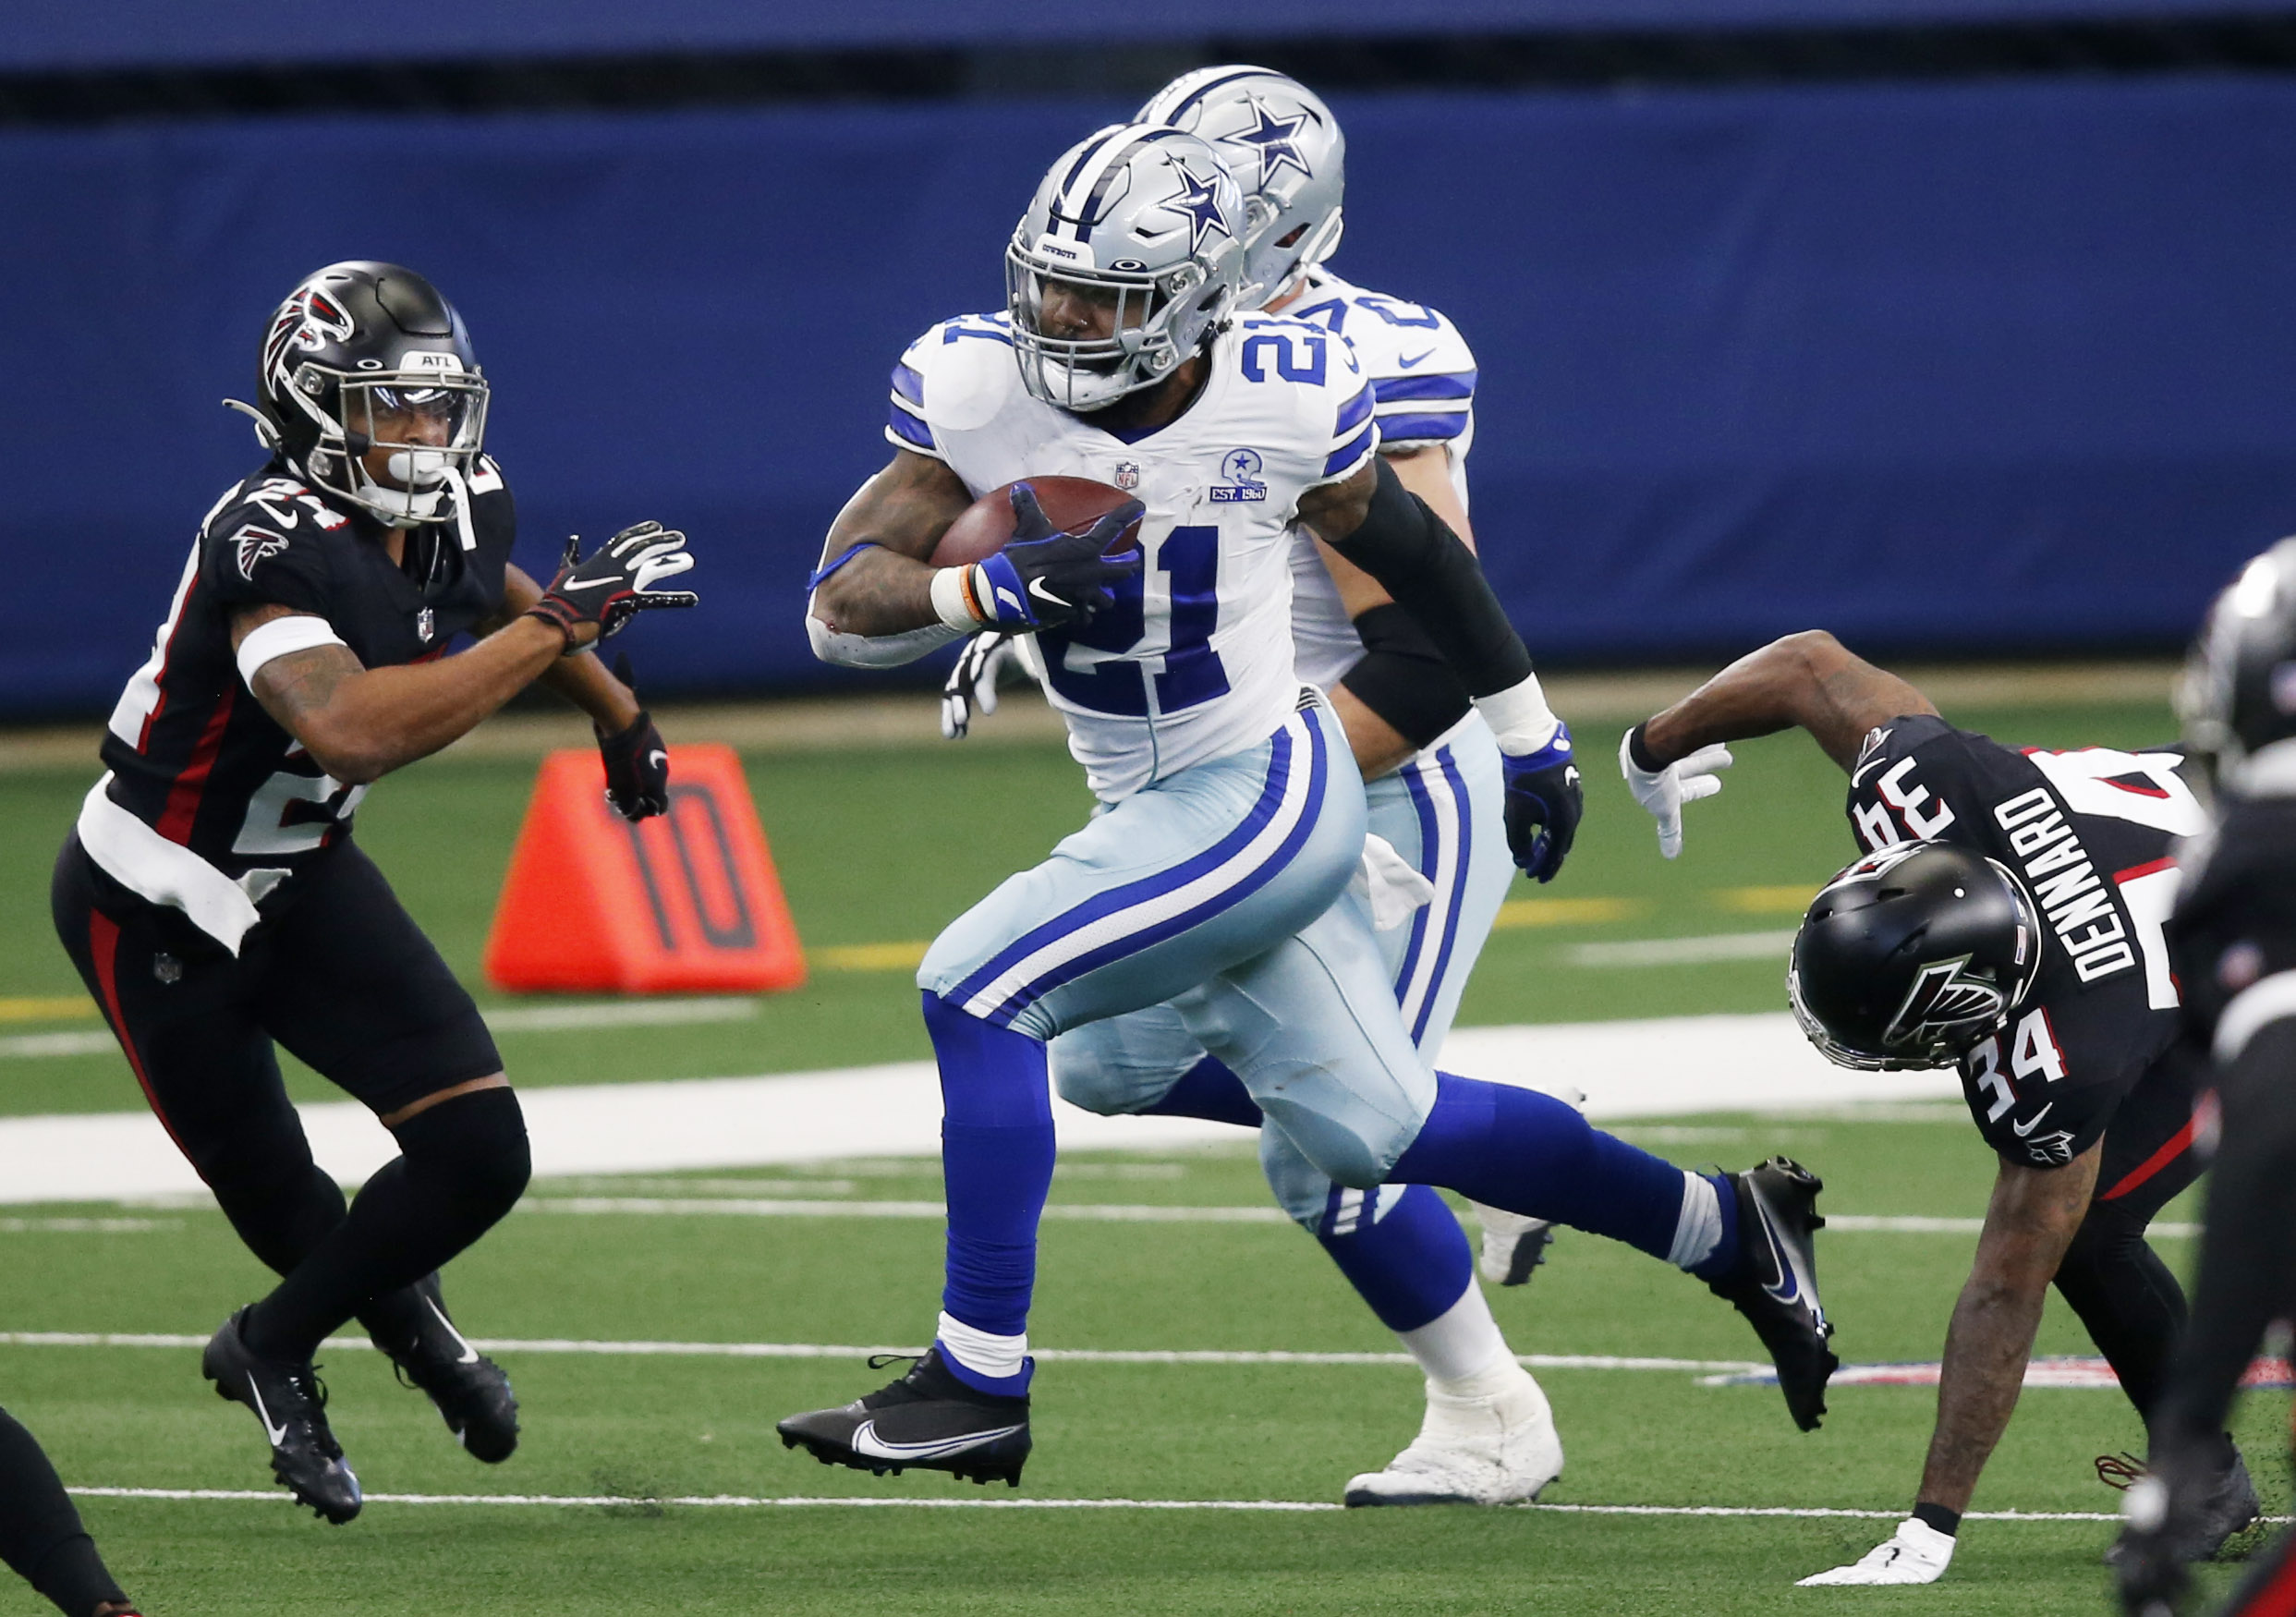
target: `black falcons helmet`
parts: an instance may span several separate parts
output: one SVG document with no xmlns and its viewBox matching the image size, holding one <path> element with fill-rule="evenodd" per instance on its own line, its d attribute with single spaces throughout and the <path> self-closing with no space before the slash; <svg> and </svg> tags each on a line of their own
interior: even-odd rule
<svg viewBox="0 0 2296 1617">
<path fill-rule="evenodd" d="M 482 442 L 488 392 L 461 319 L 427 278 L 399 265 L 354 260 L 330 265 L 305 278 L 277 309 L 266 332 L 258 366 L 259 432 L 311 481 L 367 509 L 388 525 L 407 528 L 457 517 L 469 541 L 465 479 Z M 377 447 L 390 450 L 380 473 L 365 458 Z"/>
<path fill-rule="evenodd" d="M 2041 939 L 2035 906 L 2015 876 L 1999 862 L 1953 845 L 1927 840 L 1889 847 L 1844 869 L 1815 897 L 1793 944 L 1788 984 L 1793 1011 L 1806 1037 L 1834 1064 L 1867 1071 L 1951 1066 L 1977 1041 L 1998 1030 L 2026 993 L 2038 970 Z"/>
<path fill-rule="evenodd" d="M 2217 596 L 2189 654 L 2177 691 L 2177 704 L 2188 747 L 2205 762 L 2212 779 L 2219 779 L 2261 748 L 2296 735 L 2296 539 L 2291 537 L 2250 561 L 2235 581 Z"/>
</svg>

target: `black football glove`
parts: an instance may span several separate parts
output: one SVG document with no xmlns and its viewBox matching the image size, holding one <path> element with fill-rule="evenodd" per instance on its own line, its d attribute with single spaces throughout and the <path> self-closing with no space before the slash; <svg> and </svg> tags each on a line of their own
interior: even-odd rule
<svg viewBox="0 0 2296 1617">
<path fill-rule="evenodd" d="M 626 821 L 635 821 L 665 813 L 668 808 L 669 769 L 665 744 L 649 713 L 641 709 L 633 723 L 611 736 L 593 723 L 604 767 L 606 798 L 610 806 Z M 637 696 L 629 658 L 625 653 L 616 659 L 614 675 Z"/>
<path fill-rule="evenodd" d="M 578 650 L 574 632 L 584 622 L 599 626 L 599 641 L 613 636 L 640 609 L 693 607 L 699 598 L 691 591 L 655 590 L 655 582 L 685 572 L 694 565 L 684 533 L 650 520 L 626 529 L 613 536 L 585 560 L 578 556 L 578 536 L 570 536 L 560 569 L 539 602 L 527 613 L 560 628 L 565 637 L 568 655 Z"/>
<path fill-rule="evenodd" d="M 1583 796 L 1568 726 L 1560 725 L 1554 737 L 1537 752 L 1521 756 L 1501 754 L 1505 793 L 1505 831 L 1512 858 L 1523 871 L 1543 884 L 1554 879 L 1571 850 L 1583 812 Z"/>
<path fill-rule="evenodd" d="M 1031 486 L 1021 481 L 1009 492 L 1015 520 L 1012 537 L 999 552 L 973 566 L 968 583 L 977 611 L 988 614 L 987 626 L 1022 633 L 1086 620 L 1113 602 L 1112 586 L 1139 569 L 1142 555 L 1137 547 L 1112 556 L 1103 555 L 1106 547 L 1146 514 L 1143 503 L 1131 499 L 1077 531 L 1056 529 L 1043 513 Z"/>
</svg>

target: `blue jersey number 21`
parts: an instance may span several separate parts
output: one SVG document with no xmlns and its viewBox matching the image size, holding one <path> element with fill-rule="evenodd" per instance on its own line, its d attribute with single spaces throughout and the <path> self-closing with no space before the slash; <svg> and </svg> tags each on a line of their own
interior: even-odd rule
<svg viewBox="0 0 2296 1617">
<path fill-rule="evenodd" d="M 1224 667 L 1209 642 L 1217 624 L 1218 529 L 1204 525 L 1175 528 L 1167 535 L 1157 555 L 1156 571 L 1168 577 L 1170 641 L 1155 680 L 1158 711 L 1169 713 L 1214 699 L 1229 690 Z M 1039 636 L 1050 683 L 1064 699 L 1091 711 L 1116 716 L 1145 717 L 1148 712 L 1145 670 L 1138 661 L 1104 660 L 1079 673 L 1065 666 L 1070 644 L 1119 655 L 1134 652 L 1145 637 L 1145 579 L 1136 572 L 1116 590 L 1115 602 L 1079 629 L 1044 632 Z"/>
</svg>

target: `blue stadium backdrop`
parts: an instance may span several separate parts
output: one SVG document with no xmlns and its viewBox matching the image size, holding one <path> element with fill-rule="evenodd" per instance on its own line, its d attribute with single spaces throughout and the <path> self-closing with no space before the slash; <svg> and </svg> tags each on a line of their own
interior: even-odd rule
<svg viewBox="0 0 2296 1617">
<path fill-rule="evenodd" d="M 2198 77 L 1590 93 L 1378 95 L 1340 101 L 1352 142 L 1347 274 L 1451 310 L 1482 358 L 1474 507 L 1491 571 L 1537 652 L 1585 662 L 1707 654 L 1814 624 L 1876 645 L 1983 654 L 2170 644 L 2236 560 L 2296 525 L 2296 81 Z M 525 564 L 542 572 L 563 537 L 658 516 L 694 533 L 707 604 L 687 622 L 639 625 L 629 639 L 655 688 L 766 688 L 821 681 L 799 626 L 802 582 L 825 525 L 853 485 L 882 461 L 885 375 L 909 337 L 935 318 L 998 302 L 1002 241 L 1046 162 L 1122 105 L 1048 100 L 609 116 L 295 118 L 0 132 L 0 538 L 14 608 L 0 645 L 0 710 L 15 714 L 101 707 L 146 648 L 198 517 L 254 455 L 245 426 L 214 401 L 248 391 L 263 317 L 299 274 L 339 256 L 398 258 L 429 272 L 465 310 L 496 393 L 491 437 L 520 495 Z"/>
</svg>

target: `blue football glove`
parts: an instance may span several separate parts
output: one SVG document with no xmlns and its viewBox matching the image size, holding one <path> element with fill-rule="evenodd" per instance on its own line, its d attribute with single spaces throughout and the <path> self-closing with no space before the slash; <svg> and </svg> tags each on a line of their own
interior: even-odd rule
<svg viewBox="0 0 2296 1617">
<path fill-rule="evenodd" d="M 1010 494 L 1014 516 L 1014 535 L 1001 550 L 975 566 L 972 591 L 977 606 L 993 614 L 986 626 L 1014 632 L 1028 632 L 1087 620 L 1113 602 L 1112 586 L 1139 569 L 1142 555 L 1137 547 L 1112 556 L 1103 555 L 1106 547 L 1146 514 L 1143 503 L 1130 499 L 1082 529 L 1071 532 L 1055 529 L 1044 515 L 1029 484 L 1014 484 Z"/>
<path fill-rule="evenodd" d="M 1583 795 L 1568 725 L 1560 725 L 1553 738 L 1538 751 L 1523 756 L 1501 754 L 1505 796 L 1505 828 L 1510 850 L 1518 868 L 1542 884 L 1554 879 L 1571 850 L 1583 812 Z"/>
</svg>

